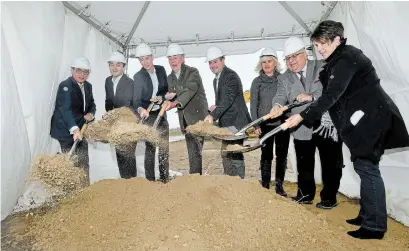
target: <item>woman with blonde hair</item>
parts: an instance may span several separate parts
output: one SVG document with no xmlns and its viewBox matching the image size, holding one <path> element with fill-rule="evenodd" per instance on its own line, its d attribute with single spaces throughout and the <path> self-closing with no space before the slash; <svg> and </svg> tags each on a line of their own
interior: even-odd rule
<svg viewBox="0 0 409 251">
<path fill-rule="evenodd" d="M 277 54 L 275 50 L 266 47 L 262 52 L 255 70 L 260 74 L 252 82 L 250 93 L 250 111 L 252 119 L 255 120 L 269 113 L 272 107 L 272 100 L 277 91 L 278 82 L 277 77 L 279 74 L 280 65 L 277 59 Z M 262 153 L 260 162 L 261 176 L 261 182 L 263 187 L 269 189 L 271 180 L 271 168 L 272 166 L 274 142 L 276 143 L 276 160 L 275 183 L 275 189 L 277 194 L 286 197 L 287 195 L 283 188 L 283 184 L 287 163 L 287 158 L 290 135 L 287 130 L 279 133 L 265 141 L 265 145 L 261 149 Z M 256 127 L 256 133 L 261 137 L 262 137 L 282 123 L 282 118 L 272 119 Z"/>
</svg>

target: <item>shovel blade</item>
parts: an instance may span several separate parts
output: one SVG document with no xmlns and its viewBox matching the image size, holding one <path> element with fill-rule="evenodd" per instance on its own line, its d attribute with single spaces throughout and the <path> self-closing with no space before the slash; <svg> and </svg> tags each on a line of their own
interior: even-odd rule
<svg viewBox="0 0 409 251">
<path fill-rule="evenodd" d="M 224 127 L 222 128 L 226 129 L 234 134 L 239 131 L 238 130 L 235 126 L 227 126 L 229 127 Z"/>
<path fill-rule="evenodd" d="M 214 135 L 213 137 L 216 139 L 222 140 L 231 141 L 239 140 L 247 138 L 247 135 L 245 134 L 241 134 L 239 135 L 227 135 L 223 136 L 219 135 Z"/>
<path fill-rule="evenodd" d="M 255 145 L 247 146 L 243 146 L 243 148 L 234 150 L 229 150 L 225 149 L 221 151 L 226 154 L 229 153 L 244 153 L 252 151 L 257 149 L 263 146 L 261 145 L 263 144 L 258 144 L 258 143 Z"/>
</svg>

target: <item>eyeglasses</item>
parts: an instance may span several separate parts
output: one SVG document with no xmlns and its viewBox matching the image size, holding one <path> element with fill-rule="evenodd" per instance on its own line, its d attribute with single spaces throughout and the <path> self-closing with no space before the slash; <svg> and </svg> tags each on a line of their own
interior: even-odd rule
<svg viewBox="0 0 409 251">
<path fill-rule="evenodd" d="M 88 75 L 90 71 L 88 70 L 78 69 L 80 68 L 75 68 L 75 72 L 78 74 L 81 74 Z"/>
<path fill-rule="evenodd" d="M 297 57 L 298 56 L 304 53 L 304 51 L 297 53 L 290 56 L 285 57 L 286 62 L 287 61 L 291 61 L 293 59 L 294 61 Z"/>
</svg>

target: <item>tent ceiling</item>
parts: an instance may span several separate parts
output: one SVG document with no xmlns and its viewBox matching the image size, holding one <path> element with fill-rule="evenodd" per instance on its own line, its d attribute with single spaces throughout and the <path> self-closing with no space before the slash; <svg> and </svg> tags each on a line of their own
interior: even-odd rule
<svg viewBox="0 0 409 251">
<path fill-rule="evenodd" d="M 267 1 L 263 2 L 205 2 L 199 1 L 177 2 L 173 1 L 163 2 L 150 2 L 132 37 L 129 42 L 130 46 L 145 42 L 150 44 L 157 49 L 157 53 L 163 55 L 164 51 L 161 47 L 165 47 L 171 41 L 186 44 L 198 42 L 195 46 L 187 46 L 193 48 L 200 44 L 207 44 L 206 49 L 211 42 L 232 44 L 230 39 L 234 38 L 233 42 L 252 40 L 255 42 L 247 42 L 249 46 L 268 44 L 266 40 L 283 39 L 291 35 L 306 36 L 306 31 L 299 22 L 302 20 L 311 30 L 324 14 L 328 7 L 319 1 L 309 2 L 284 2 L 299 16 L 298 22 L 284 7 L 280 2 Z M 107 32 L 124 44 L 144 6 L 145 2 L 106 2 L 78 1 L 69 3 L 96 22 Z M 197 49 L 192 51 L 188 54 L 200 54 Z M 243 53 L 243 50 L 236 52 L 233 48 L 231 53 Z M 266 35 L 267 39 L 261 40 L 262 36 Z M 281 42 L 272 47 L 277 48 Z M 258 46 L 256 50 L 263 46 Z"/>
</svg>

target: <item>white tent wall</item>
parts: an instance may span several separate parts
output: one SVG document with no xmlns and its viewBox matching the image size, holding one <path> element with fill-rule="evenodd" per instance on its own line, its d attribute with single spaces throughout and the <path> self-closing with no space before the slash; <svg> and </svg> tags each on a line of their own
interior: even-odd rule
<svg viewBox="0 0 409 251">
<path fill-rule="evenodd" d="M 409 87 L 409 64 L 407 60 L 409 54 L 407 28 L 409 17 L 406 12 L 409 8 L 409 2 L 339 2 L 328 19 L 341 21 L 345 27 L 345 35 L 348 39 L 348 43 L 362 49 L 365 54 L 371 59 L 381 81 L 382 86 L 398 106 L 405 121 L 407 127 L 409 127 Z M 380 167 L 386 190 L 388 213 L 397 220 L 409 226 L 409 188 L 407 181 L 409 174 L 409 151 L 392 152 L 385 153 L 380 163 Z M 359 189 L 360 179 L 354 171 L 353 166 L 349 159 L 350 155 L 345 151 L 345 161 L 346 165 L 341 183 L 340 191 L 351 197 L 359 197 Z"/>
<path fill-rule="evenodd" d="M 113 50 L 119 49 L 117 45 L 110 41 L 91 26 L 66 9 L 61 2 L 2 2 L 2 87 L 2 104 L 1 109 L 3 117 L 2 122 L 1 185 L 1 219 L 5 218 L 13 209 L 19 196 L 28 188 L 29 184 L 24 181 L 31 164 L 36 155 L 40 153 L 55 153 L 59 148 L 58 143 L 49 136 L 51 118 L 54 107 L 56 93 L 59 83 L 71 75 L 70 70 L 70 65 L 76 57 L 85 56 L 90 60 L 93 70 L 88 80 L 92 83 L 97 107 L 97 117 L 102 116 L 105 98 L 104 81 L 109 74 L 106 61 Z"/>
</svg>

